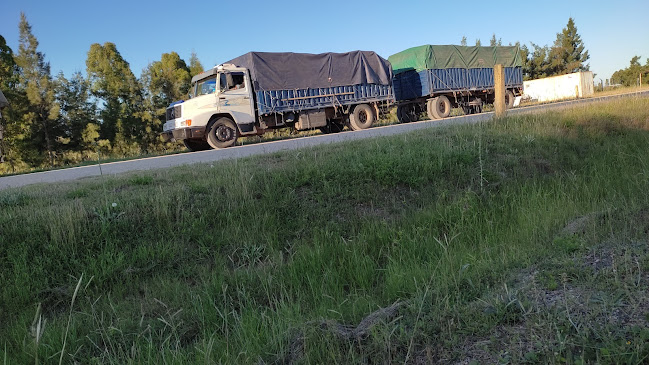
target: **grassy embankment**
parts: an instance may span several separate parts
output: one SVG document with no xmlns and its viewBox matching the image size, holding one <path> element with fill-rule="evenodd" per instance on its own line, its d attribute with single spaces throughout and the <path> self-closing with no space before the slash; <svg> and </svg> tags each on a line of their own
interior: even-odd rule
<svg viewBox="0 0 649 365">
<path fill-rule="evenodd" d="M 642 363 L 649 357 L 649 236 L 649 99 L 624 100 L 549 113 L 508 118 L 480 125 L 422 131 L 412 134 L 321 147 L 235 161 L 0 192 L 0 360 L 7 364 L 62 363 L 392 363 Z"/>
</svg>

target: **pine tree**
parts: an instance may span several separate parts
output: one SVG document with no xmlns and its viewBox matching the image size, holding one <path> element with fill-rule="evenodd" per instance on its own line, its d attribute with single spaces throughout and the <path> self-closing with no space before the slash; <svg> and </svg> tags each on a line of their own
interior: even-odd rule
<svg viewBox="0 0 649 365">
<path fill-rule="evenodd" d="M 467 46 L 467 37 L 465 36 L 463 36 L 461 40 L 461 46 Z"/>
<path fill-rule="evenodd" d="M 550 71 L 550 65 L 548 59 L 548 55 L 550 51 L 548 46 L 541 47 L 537 44 L 531 43 L 531 44 L 534 49 L 531 54 L 531 57 L 529 57 L 527 70 L 523 71 L 527 73 L 529 79 L 537 79 L 546 77 L 551 76 Z"/>
<path fill-rule="evenodd" d="M 550 50 L 549 54 L 550 74 L 555 75 L 566 74 L 581 71 L 589 71 L 589 65 L 585 63 L 590 58 L 588 53 L 581 38 L 577 32 L 577 28 L 572 17 L 570 17 L 566 27 L 558 34 L 553 46 Z"/>
<path fill-rule="evenodd" d="M 191 78 L 203 72 L 204 68 L 197 56 L 195 52 L 192 52 L 191 55 L 189 62 L 190 78 Z"/>
<path fill-rule="evenodd" d="M 481 42 L 480 39 L 476 39 L 475 44 L 475 46 L 481 46 Z"/>
<path fill-rule="evenodd" d="M 490 46 L 502 46 L 502 39 L 497 39 L 495 33 L 494 34 L 493 32 L 492 37 L 490 40 Z"/>
<path fill-rule="evenodd" d="M 26 127 L 30 129 L 33 135 L 31 140 L 37 150 L 42 151 L 44 146 L 47 153 L 50 166 L 54 166 L 55 154 L 55 141 L 59 131 L 58 124 L 59 108 L 55 98 L 55 84 L 50 74 L 50 65 L 45 60 L 45 55 L 37 50 L 39 44 L 36 38 L 32 33 L 31 26 L 27 21 L 24 13 L 21 13 L 21 19 L 19 23 L 19 51 L 14 60 L 21 70 L 19 78 L 20 88 L 25 91 L 29 105 L 28 112 L 24 114 L 23 121 Z M 32 159 L 38 159 L 34 155 Z"/>
<path fill-rule="evenodd" d="M 524 80 L 528 80 L 531 79 L 530 76 L 530 65 L 531 63 L 529 59 L 530 54 L 529 49 L 526 44 L 521 46 L 520 42 L 517 41 L 514 46 L 518 48 L 521 56 L 522 65 L 522 69 Z"/>
</svg>

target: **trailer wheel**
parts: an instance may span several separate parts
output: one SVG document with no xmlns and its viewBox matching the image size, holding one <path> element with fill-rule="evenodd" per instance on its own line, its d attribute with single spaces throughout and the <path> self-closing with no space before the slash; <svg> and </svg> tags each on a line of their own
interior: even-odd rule
<svg viewBox="0 0 649 365">
<path fill-rule="evenodd" d="M 414 122 L 418 120 L 418 116 L 417 109 L 415 104 L 407 104 L 405 105 L 401 105 L 397 107 L 397 117 L 400 123 L 405 123 Z"/>
<path fill-rule="evenodd" d="M 206 141 L 194 139 L 184 139 L 183 142 L 185 146 L 190 152 L 197 151 L 201 151 L 208 150 L 211 148 L 209 144 Z"/>
<path fill-rule="evenodd" d="M 509 109 L 513 107 L 514 101 L 514 95 L 512 91 L 510 90 L 506 90 L 505 95 L 505 103 L 506 109 Z"/>
<path fill-rule="evenodd" d="M 233 121 L 228 118 L 220 118 L 213 123 L 210 127 L 207 136 L 207 141 L 212 148 L 217 149 L 227 148 L 234 145 L 239 135 L 238 129 Z"/>
<path fill-rule="evenodd" d="M 438 97 L 428 100 L 427 105 L 427 114 L 430 119 L 441 119 L 450 116 L 451 106 L 450 102 L 447 97 L 442 95 Z"/>
<path fill-rule="evenodd" d="M 343 121 L 333 120 L 329 120 L 326 126 L 318 128 L 324 134 L 338 133 L 343 131 L 345 126 L 342 122 Z"/>
<path fill-rule="evenodd" d="M 353 112 L 350 116 L 349 121 L 350 128 L 355 131 L 370 128 L 373 124 L 376 118 L 372 109 L 369 105 L 365 104 L 360 104 L 355 107 Z"/>
</svg>

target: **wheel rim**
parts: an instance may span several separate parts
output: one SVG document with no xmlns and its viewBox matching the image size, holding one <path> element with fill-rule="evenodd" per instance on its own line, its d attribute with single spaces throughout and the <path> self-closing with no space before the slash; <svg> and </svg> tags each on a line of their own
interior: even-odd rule
<svg viewBox="0 0 649 365">
<path fill-rule="evenodd" d="M 226 142 L 232 140 L 232 139 L 234 135 L 234 131 L 232 129 L 225 125 L 219 125 L 215 133 L 217 138 L 220 142 Z"/>
<path fill-rule="evenodd" d="M 366 111 L 361 111 L 359 114 L 359 121 L 362 125 L 363 124 L 367 123 L 368 119 L 368 116 Z"/>
<path fill-rule="evenodd" d="M 409 122 L 415 121 L 416 119 L 416 111 L 414 107 L 410 108 L 409 107 L 406 111 L 406 115 Z"/>
<path fill-rule="evenodd" d="M 440 115 L 444 115 L 446 112 L 446 105 L 445 103 L 440 101 L 438 105 L 438 112 Z"/>
</svg>

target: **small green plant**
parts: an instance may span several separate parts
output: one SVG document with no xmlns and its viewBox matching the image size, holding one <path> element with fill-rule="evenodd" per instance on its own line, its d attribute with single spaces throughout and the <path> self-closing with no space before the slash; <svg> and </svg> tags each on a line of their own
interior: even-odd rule
<svg viewBox="0 0 649 365">
<path fill-rule="evenodd" d="M 21 192 L 16 192 L 6 193 L 2 192 L 4 193 L 0 193 L 0 208 L 9 208 L 13 207 L 22 206 L 29 202 L 29 196 Z"/>
<path fill-rule="evenodd" d="M 85 188 L 79 188 L 81 189 L 77 189 L 69 191 L 66 195 L 69 199 L 76 199 L 85 197 L 89 195 L 89 190 Z"/>
<path fill-rule="evenodd" d="M 566 253 L 572 253 L 577 251 L 583 247 L 584 243 L 582 239 L 577 236 L 572 235 L 570 236 L 564 236 L 558 237 L 553 240 L 553 246 L 562 251 Z"/>
<path fill-rule="evenodd" d="M 130 179 L 129 182 L 132 185 L 144 186 L 152 184 L 154 180 L 152 176 L 146 175 L 142 175 L 144 176 L 135 176 Z"/>
<path fill-rule="evenodd" d="M 95 208 L 93 212 L 95 217 L 101 222 L 102 226 L 108 226 L 112 222 L 116 220 L 122 216 L 125 213 L 119 209 L 117 204 L 118 203 L 114 202 L 109 204 Z"/>
<path fill-rule="evenodd" d="M 544 272 L 540 275 L 540 279 L 542 284 L 546 289 L 551 290 L 553 291 L 558 289 L 559 287 L 559 282 L 558 282 L 553 274 Z"/>
</svg>

